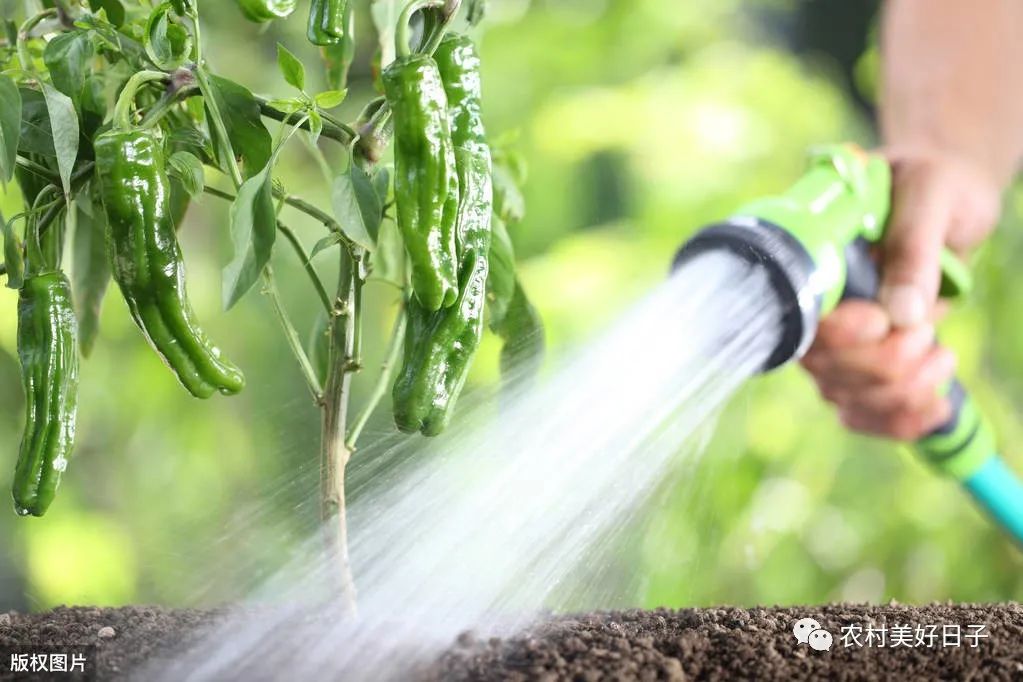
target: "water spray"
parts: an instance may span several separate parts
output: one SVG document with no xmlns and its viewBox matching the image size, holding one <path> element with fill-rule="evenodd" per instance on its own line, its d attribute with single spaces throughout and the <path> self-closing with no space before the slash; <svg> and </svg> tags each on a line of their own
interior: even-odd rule
<svg viewBox="0 0 1023 682">
<path fill-rule="evenodd" d="M 876 299 L 879 287 L 879 272 L 869 250 L 883 236 L 890 210 L 891 170 L 886 160 L 849 144 L 824 148 L 813 154 L 809 171 L 784 194 L 755 200 L 724 221 L 704 228 L 682 247 L 675 260 L 676 267 L 708 252 L 729 252 L 754 266 L 763 267 L 784 310 L 779 340 L 762 370 L 769 371 L 801 357 L 814 340 L 819 321 L 844 299 Z M 933 467 L 959 481 L 983 509 L 1019 543 L 1023 545 L 1023 484 L 999 455 L 991 425 L 956 378 L 944 389 L 954 411 L 947 422 L 913 444 L 915 452 Z M 940 296 L 952 298 L 965 294 L 971 287 L 970 273 L 951 252 L 942 252 L 942 276 Z"/>
</svg>

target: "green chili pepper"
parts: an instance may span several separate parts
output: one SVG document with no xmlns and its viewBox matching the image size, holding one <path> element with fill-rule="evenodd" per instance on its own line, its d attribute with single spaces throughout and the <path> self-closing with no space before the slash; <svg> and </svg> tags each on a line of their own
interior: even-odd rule
<svg viewBox="0 0 1023 682">
<path fill-rule="evenodd" d="M 321 52 L 326 72 L 328 88 L 340 90 L 346 86 L 351 66 L 354 60 L 356 51 L 354 6 L 350 3 L 345 7 L 343 37 L 335 43 L 324 46 Z"/>
<path fill-rule="evenodd" d="M 349 0 L 312 0 L 307 31 L 308 40 L 315 45 L 323 46 L 339 44 L 344 37 L 346 24 L 345 17 Z"/>
<path fill-rule="evenodd" d="M 238 393 L 244 386 L 244 377 L 235 366 L 225 360 L 198 325 L 186 294 L 184 265 L 169 206 L 171 191 L 160 143 L 150 132 L 139 130 L 114 130 L 101 135 L 95 142 L 96 170 L 108 224 L 108 241 L 113 275 L 119 286 L 134 320 L 150 343 L 188 391 L 198 398 L 207 398 L 217 391 L 226 394 Z"/>
<path fill-rule="evenodd" d="M 246 18 L 253 22 L 264 23 L 275 19 L 288 17 L 296 8 L 297 0 L 237 0 L 238 5 Z"/>
<path fill-rule="evenodd" d="M 456 165 L 459 182 L 459 204 L 457 228 L 457 249 L 459 260 L 459 295 L 454 305 L 436 312 L 427 311 L 414 299 L 409 301 L 403 366 L 393 390 L 396 423 L 401 430 L 432 436 L 441 433 L 448 424 L 481 340 L 489 261 L 493 199 L 491 155 L 482 121 L 479 59 L 469 38 L 457 36 L 443 40 L 436 55 L 448 102 L 451 135 L 456 144 Z"/>
<path fill-rule="evenodd" d="M 447 97 L 451 137 L 455 148 L 478 149 L 485 148 L 489 150 L 482 119 L 480 61 L 477 50 L 472 40 L 466 35 L 448 33 L 441 42 L 434 55 Z"/>
<path fill-rule="evenodd" d="M 78 379 L 77 323 L 73 308 L 70 284 L 62 272 L 48 272 L 28 277 L 24 282 L 19 295 L 17 344 L 26 401 L 26 421 L 14 478 L 13 495 L 16 510 L 19 515 L 43 516 L 51 504 L 71 453 L 75 431 Z"/>
<path fill-rule="evenodd" d="M 462 249 L 459 276 L 461 287 L 454 305 L 437 311 L 426 310 L 413 296 L 408 302 L 408 325 L 406 329 L 403 367 L 393 388 L 394 417 L 400 430 L 410 433 L 420 431 L 429 437 L 441 433 L 448 425 L 458 397 L 463 388 L 483 334 L 483 318 L 489 265 L 491 188 L 489 154 L 458 150 L 468 167 L 463 175 L 468 181 L 463 188 L 459 224 L 460 245 Z"/>
<path fill-rule="evenodd" d="M 402 234 L 412 269 L 412 286 L 419 303 L 428 311 L 438 310 L 453 303 L 458 295 L 456 265 L 456 224 L 458 216 L 458 177 L 447 112 L 447 99 L 436 63 L 428 56 L 422 54 L 399 58 L 386 69 L 383 76 L 386 94 L 393 115 L 395 150 L 395 198 L 398 226 Z"/>
</svg>

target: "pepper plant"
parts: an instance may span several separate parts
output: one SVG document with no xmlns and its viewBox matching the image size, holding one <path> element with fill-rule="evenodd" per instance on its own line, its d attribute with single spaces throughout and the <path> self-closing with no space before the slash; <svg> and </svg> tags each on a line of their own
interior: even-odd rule
<svg viewBox="0 0 1023 682">
<path fill-rule="evenodd" d="M 344 473 L 364 427 L 398 372 L 391 391 L 396 425 L 403 431 L 434 436 L 446 428 L 483 333 L 485 308 L 491 329 L 504 339 L 503 369 L 537 356 L 542 349 L 541 325 L 518 280 L 506 225 L 522 218 L 522 163 L 503 145 L 492 146 L 483 127 L 479 57 L 467 31 L 483 19 L 483 0 L 370 0 L 378 46 L 373 87 L 379 96 L 348 124 L 330 113 L 345 100 L 357 37 L 356 0 L 312 0 L 308 4 L 307 38 L 319 48 L 329 90 L 311 95 L 307 90 L 307 67 L 283 45 L 277 45 L 279 69 L 297 95 L 264 99 L 218 71 L 204 58 L 199 1 L 51 0 L 4 2 L 4 39 L 0 44 L 0 178 L 6 192 L 16 185 L 25 204 L 21 213 L 1 222 L 6 286 L 19 290 L 18 343 L 26 401 L 26 422 L 12 491 L 18 514 L 42 516 L 52 502 L 74 444 L 79 355 L 87 358 L 98 336 L 99 310 L 113 279 L 133 321 L 182 386 L 196 399 L 243 391 L 244 376 L 204 333 L 188 300 L 184 261 L 176 233 L 188 229 L 187 208 L 201 193 L 224 200 L 233 251 L 222 272 L 225 311 L 258 286 L 267 297 L 321 416 L 321 503 L 328 548 L 339 562 L 342 587 L 350 602 L 354 594 L 347 556 Z M 350 385 L 362 362 L 363 287 L 371 276 L 390 281 L 403 295 L 388 347 L 387 361 L 368 402 L 350 416 Z M 322 331 L 307 350 L 279 296 L 270 256 L 279 243 L 294 252 L 310 285 L 310 296 L 322 309 Z M 288 190 L 287 178 L 275 175 L 282 148 L 300 136 L 331 183 L 332 206 L 317 206 Z M 236 0 L 241 15 L 254 22 L 295 21 L 300 4 L 292 0 Z M 309 250 L 285 221 L 296 210 L 323 225 L 324 235 Z M 339 265 L 337 283 L 329 288 L 312 259 L 322 253 L 333 254 Z M 340 144 L 344 162 L 332 168 L 322 147 Z"/>
</svg>

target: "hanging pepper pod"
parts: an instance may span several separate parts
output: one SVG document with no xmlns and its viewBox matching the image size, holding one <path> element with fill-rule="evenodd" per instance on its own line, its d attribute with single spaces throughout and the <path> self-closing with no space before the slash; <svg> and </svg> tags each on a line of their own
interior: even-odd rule
<svg viewBox="0 0 1023 682">
<path fill-rule="evenodd" d="M 481 61 L 474 43 L 467 35 L 448 33 L 440 43 L 434 55 L 447 97 L 449 124 L 453 144 L 456 148 L 485 149 L 489 152 L 482 117 Z"/>
<path fill-rule="evenodd" d="M 311 0 L 310 11 L 307 32 L 307 38 L 313 45 L 324 46 L 335 45 L 341 42 L 345 35 L 347 7 L 349 0 Z"/>
<path fill-rule="evenodd" d="M 19 292 L 17 346 L 26 401 L 26 420 L 12 490 L 16 512 L 20 515 L 43 516 L 51 504 L 72 451 L 75 431 L 78 383 L 78 366 L 77 321 L 73 307 L 70 285 L 66 276 L 60 271 L 28 276 Z"/>
<path fill-rule="evenodd" d="M 243 14 L 248 20 L 258 23 L 265 23 L 277 19 L 288 18 L 296 8 L 297 0 L 236 0 Z"/>
<path fill-rule="evenodd" d="M 490 219 L 492 199 L 489 155 L 459 150 L 467 166 L 460 210 L 459 230 L 462 253 L 459 274 L 460 289 L 454 305 L 437 311 L 428 311 L 413 297 L 407 304 L 408 324 L 406 330 L 403 366 L 394 385 L 392 394 L 396 424 L 404 432 L 435 436 L 442 432 L 450 421 L 457 399 L 463 388 L 482 337 L 487 278 L 489 273 Z"/>
<path fill-rule="evenodd" d="M 350 70 L 355 57 L 356 46 L 355 37 L 355 17 L 353 4 L 348 3 L 345 9 L 343 36 L 338 42 L 323 46 L 320 51 L 324 63 L 328 88 L 339 90 L 346 87 Z"/>
<path fill-rule="evenodd" d="M 481 341 L 489 264 L 493 199 L 491 155 L 482 121 L 479 60 L 472 42 L 464 36 L 452 36 L 441 42 L 436 58 L 448 101 L 449 128 L 456 150 L 459 203 L 456 235 L 459 291 L 455 305 L 435 312 L 426 311 L 415 299 L 409 301 L 403 366 L 393 389 L 395 419 L 400 430 L 407 432 L 420 432 L 427 436 L 438 435 L 447 427 Z"/>
<path fill-rule="evenodd" d="M 394 125 L 395 159 L 395 199 L 398 226 L 403 238 L 411 265 L 413 290 L 420 304 L 428 311 L 438 310 L 455 302 L 458 293 L 457 282 L 456 225 L 458 213 L 458 177 L 447 112 L 447 99 L 436 63 L 427 55 L 417 54 L 400 57 L 385 70 L 383 78 L 387 100 L 391 108 Z"/>
<path fill-rule="evenodd" d="M 199 326 L 186 294 L 184 265 L 169 206 L 171 193 L 161 145 L 151 132 L 131 129 L 115 129 L 98 137 L 95 143 L 96 169 L 108 226 L 108 243 L 112 271 L 134 320 L 152 346 L 189 392 L 195 397 L 207 398 L 217 391 L 226 394 L 238 393 L 244 386 L 244 377 L 236 367 L 224 359 Z"/>
</svg>

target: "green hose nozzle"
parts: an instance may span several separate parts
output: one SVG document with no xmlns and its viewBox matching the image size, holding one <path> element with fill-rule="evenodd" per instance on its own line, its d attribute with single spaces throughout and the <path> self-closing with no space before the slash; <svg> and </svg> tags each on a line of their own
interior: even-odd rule
<svg viewBox="0 0 1023 682">
<path fill-rule="evenodd" d="M 845 298 L 876 299 L 880 277 L 869 248 L 881 239 L 890 213 L 891 171 L 887 160 L 853 145 L 835 145 L 814 151 L 808 172 L 783 194 L 750 202 L 727 220 L 700 230 L 677 254 L 676 266 L 704 252 L 724 250 L 767 270 L 770 282 L 784 308 L 778 344 L 763 369 L 767 371 L 801 357 L 812 342 L 820 319 Z M 948 422 L 913 444 L 916 452 L 932 466 L 960 481 L 989 514 L 1023 545 L 1023 486 L 996 452 L 996 442 L 989 424 L 957 379 L 945 389 L 954 411 Z M 954 298 L 968 292 L 972 283 L 968 269 L 948 251 L 942 254 L 941 296 Z"/>
</svg>

